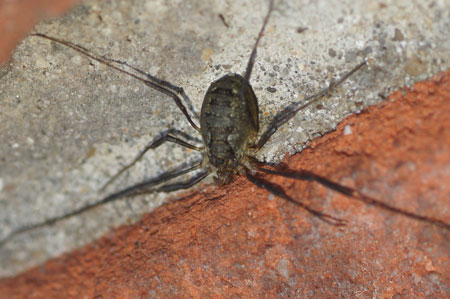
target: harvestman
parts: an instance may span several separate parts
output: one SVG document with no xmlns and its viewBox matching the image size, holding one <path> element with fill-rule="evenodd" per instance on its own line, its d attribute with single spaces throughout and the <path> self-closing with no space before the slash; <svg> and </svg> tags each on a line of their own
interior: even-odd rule
<svg viewBox="0 0 450 299">
<path fill-rule="evenodd" d="M 192 127 L 202 135 L 203 146 L 197 147 L 175 135 L 188 139 L 188 135 L 174 130 L 164 134 L 145 147 L 131 163 L 123 168 L 103 186 L 102 191 L 120 175 L 141 159 L 148 150 L 155 149 L 165 142 L 171 142 L 202 153 L 202 159 L 190 165 L 166 172 L 156 178 L 147 180 L 114 193 L 95 203 L 90 204 L 72 212 L 35 224 L 24 226 L 13 231 L 0 242 L 0 246 L 16 235 L 36 228 L 45 226 L 79 214 L 122 197 L 154 192 L 171 192 L 192 187 L 210 174 L 215 172 L 215 181 L 219 186 L 231 183 L 234 175 L 245 175 L 251 182 L 275 195 L 299 206 L 320 219 L 333 225 L 345 225 L 346 221 L 321 212 L 293 199 L 280 186 L 270 182 L 261 176 L 261 173 L 308 181 L 314 181 L 349 197 L 386 210 L 450 230 L 450 225 L 441 220 L 415 214 L 392 206 L 367 196 L 356 190 L 339 184 L 328 179 L 305 170 L 284 170 L 283 172 L 262 167 L 254 156 L 280 127 L 296 115 L 299 111 L 323 98 L 367 63 L 362 62 L 336 82 L 332 83 L 318 93 L 305 99 L 303 104 L 296 102 L 277 113 L 264 132 L 259 136 L 258 103 L 249 81 L 256 56 L 257 47 L 273 10 L 273 0 L 272 0 L 250 56 L 244 76 L 236 74 L 226 75 L 212 83 L 207 91 L 202 105 L 200 117 L 200 127 L 193 121 L 181 99 L 188 99 L 182 88 L 148 74 L 121 61 L 95 56 L 82 47 L 67 41 L 61 40 L 39 33 L 31 34 L 66 46 L 96 61 L 128 75 L 142 82 L 148 86 L 172 98 Z M 175 183 L 163 184 L 172 179 L 194 171 L 199 172 L 187 180 Z M 132 69 L 136 74 L 126 70 L 126 67 Z"/>
</svg>

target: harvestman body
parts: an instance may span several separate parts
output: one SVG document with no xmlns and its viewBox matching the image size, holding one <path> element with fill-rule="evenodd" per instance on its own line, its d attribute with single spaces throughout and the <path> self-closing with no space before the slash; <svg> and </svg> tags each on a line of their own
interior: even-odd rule
<svg viewBox="0 0 450 299">
<path fill-rule="evenodd" d="M 392 206 L 367 196 L 358 191 L 307 171 L 288 170 L 281 172 L 263 167 L 254 158 L 255 154 L 280 127 L 293 117 L 301 110 L 322 98 L 353 74 L 364 66 L 365 62 L 361 63 L 339 80 L 317 94 L 305 99 L 305 104 L 296 103 L 280 111 L 269 124 L 267 129 L 259 136 L 258 102 L 249 81 L 255 60 L 257 47 L 273 10 L 273 0 L 272 0 L 251 54 L 244 76 L 236 74 L 224 76 L 211 84 L 205 96 L 201 110 L 199 128 L 192 120 L 181 100 L 187 97 L 182 89 L 133 67 L 124 62 L 95 56 L 91 54 L 81 46 L 38 33 L 31 35 L 41 37 L 69 47 L 90 58 L 141 81 L 150 87 L 171 97 L 185 116 L 192 127 L 201 133 L 204 145 L 198 148 L 169 132 L 148 145 L 134 160 L 113 177 L 103 186 L 102 191 L 120 175 L 140 160 L 147 151 L 156 148 L 165 142 L 173 142 L 202 153 L 204 158 L 190 166 L 167 172 L 156 178 L 139 183 L 112 194 L 99 201 L 69 213 L 35 224 L 22 227 L 11 232 L 7 237 L 0 241 L 0 246 L 16 235 L 36 228 L 52 224 L 122 197 L 154 192 L 170 192 L 188 188 L 198 183 L 211 173 L 215 173 L 214 179 L 219 186 L 230 183 L 235 175 L 244 175 L 254 184 L 301 207 L 326 222 L 335 225 L 344 225 L 345 221 L 323 213 L 295 200 L 284 192 L 281 187 L 262 178 L 258 173 L 264 173 L 302 180 L 315 181 L 347 196 L 398 214 L 439 226 L 450 231 L 450 224 L 440 220 L 415 214 Z M 194 171 L 200 172 L 183 182 L 163 184 L 167 181 Z M 118 65 L 130 68 L 137 74 L 131 72 Z"/>
</svg>

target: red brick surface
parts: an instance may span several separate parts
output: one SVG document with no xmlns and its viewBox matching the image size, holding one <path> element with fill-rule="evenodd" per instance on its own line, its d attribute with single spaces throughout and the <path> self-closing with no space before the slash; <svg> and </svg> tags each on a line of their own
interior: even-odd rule
<svg viewBox="0 0 450 299">
<path fill-rule="evenodd" d="M 349 221 L 346 227 L 332 227 L 290 203 L 278 198 L 271 199 L 268 192 L 259 189 L 242 177 L 230 185 L 212 190 L 200 187 L 186 194 L 184 200 L 168 204 L 147 215 L 135 225 L 120 227 L 94 243 L 12 278 L 0 280 L 0 298 L 104 298 L 177 297 L 191 298 L 228 297 L 280 298 L 285 297 L 335 298 L 341 296 L 348 298 L 442 298 L 450 296 L 450 244 L 448 231 L 356 202 L 317 185 L 274 177 L 273 181 L 282 185 L 292 196 L 328 213 Z M 450 215 L 450 70 L 429 81 L 416 84 L 413 91 L 396 91 L 387 102 L 346 119 L 335 131 L 313 142 L 311 148 L 284 160 L 290 168 L 310 170 L 346 185 L 352 186 L 376 198 L 411 211 L 449 221 Z M 343 135 L 344 126 L 351 128 L 352 134 Z"/>
<path fill-rule="evenodd" d="M 18 42 L 32 30 L 32 29 L 40 20 L 45 18 L 59 15 L 66 11 L 75 4 L 79 0 L 23 0 L 19 1 L 9 0 L 0 0 L 0 66 L 9 59 L 10 54 Z"/>
</svg>

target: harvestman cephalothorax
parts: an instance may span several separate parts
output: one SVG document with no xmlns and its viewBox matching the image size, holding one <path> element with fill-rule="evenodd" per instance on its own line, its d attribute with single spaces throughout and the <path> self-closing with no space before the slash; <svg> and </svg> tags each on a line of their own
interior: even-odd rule
<svg viewBox="0 0 450 299">
<path fill-rule="evenodd" d="M 131 163 L 124 167 L 103 186 L 102 191 L 113 181 L 142 158 L 147 151 L 155 149 L 165 142 L 171 142 L 202 153 L 202 159 L 191 164 L 164 173 L 156 178 L 147 180 L 111 194 L 99 201 L 68 213 L 39 223 L 21 227 L 13 231 L 0 241 L 0 246 L 18 234 L 54 223 L 123 197 L 128 197 L 151 192 L 171 192 L 192 187 L 212 173 L 218 186 L 231 183 L 235 175 L 244 175 L 257 186 L 304 209 L 324 221 L 333 225 L 345 225 L 345 221 L 312 208 L 288 195 L 280 186 L 270 182 L 260 174 L 276 175 L 299 180 L 313 181 L 342 194 L 388 211 L 450 230 L 450 224 L 440 220 L 416 214 L 389 205 L 379 200 L 370 197 L 352 188 L 341 185 L 326 178 L 305 170 L 287 170 L 279 171 L 266 168 L 253 157 L 262 148 L 273 134 L 300 111 L 325 97 L 344 81 L 366 65 L 364 60 L 341 78 L 316 94 L 308 97 L 304 101 L 295 103 L 278 112 L 264 131 L 260 132 L 257 99 L 250 84 L 250 80 L 256 56 L 257 48 L 274 8 L 274 1 L 272 0 L 251 53 L 244 75 L 234 74 L 224 76 L 212 83 L 206 93 L 200 113 L 200 125 L 195 124 L 182 100 L 188 99 L 182 88 L 148 74 L 124 62 L 94 55 L 79 45 L 39 33 L 31 34 L 37 37 L 44 38 L 68 47 L 96 61 L 138 80 L 173 99 L 192 127 L 202 135 L 203 145 L 199 147 L 188 143 L 186 134 L 174 131 L 166 133 L 146 146 Z M 191 172 L 197 173 L 184 181 L 172 183 L 166 182 Z"/>
</svg>

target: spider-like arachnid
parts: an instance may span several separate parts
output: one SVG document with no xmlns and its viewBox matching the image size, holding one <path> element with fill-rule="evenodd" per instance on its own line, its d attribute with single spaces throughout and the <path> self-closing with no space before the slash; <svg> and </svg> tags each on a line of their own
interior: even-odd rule
<svg viewBox="0 0 450 299">
<path fill-rule="evenodd" d="M 200 115 L 200 125 L 196 124 L 189 114 L 183 102 L 187 96 L 181 88 L 142 71 L 121 61 L 94 56 L 82 47 L 75 44 L 39 33 L 31 34 L 67 46 L 92 59 L 141 81 L 148 86 L 172 98 L 192 127 L 202 135 L 203 146 L 198 147 L 183 139 L 183 134 L 166 133 L 145 147 L 134 160 L 115 175 L 104 185 L 103 189 L 142 158 L 147 151 L 157 148 L 165 142 L 173 142 L 177 144 L 202 153 L 202 159 L 187 166 L 166 172 L 156 178 L 145 181 L 113 193 L 99 201 L 43 222 L 22 227 L 13 231 L 0 241 L 0 246 L 18 234 L 74 216 L 122 197 L 154 192 L 171 192 L 192 187 L 212 173 L 218 185 L 229 184 L 237 174 L 245 176 L 254 184 L 269 191 L 273 194 L 291 202 L 332 225 L 344 225 L 345 221 L 312 208 L 286 194 L 282 188 L 262 177 L 262 173 L 316 182 L 347 196 L 395 213 L 449 229 L 450 225 L 440 220 L 415 214 L 389 205 L 376 199 L 369 197 L 354 189 L 339 184 L 319 175 L 304 170 L 292 170 L 276 171 L 263 166 L 255 159 L 255 155 L 266 143 L 273 134 L 300 111 L 328 95 L 337 86 L 366 65 L 364 60 L 341 78 L 318 93 L 307 98 L 302 102 L 296 102 L 277 113 L 264 131 L 260 132 L 260 128 L 257 99 L 250 84 L 250 80 L 258 46 L 273 10 L 273 1 L 271 1 L 268 11 L 253 48 L 244 75 L 225 75 L 211 84 L 205 96 Z M 166 182 L 191 172 L 196 172 L 193 177 L 173 183 Z M 124 67 L 132 69 L 134 73 L 127 71 Z"/>
</svg>

